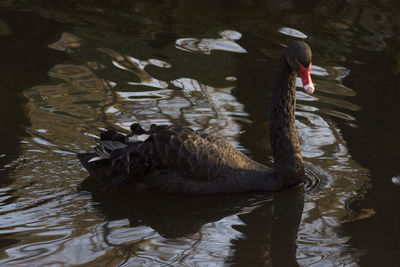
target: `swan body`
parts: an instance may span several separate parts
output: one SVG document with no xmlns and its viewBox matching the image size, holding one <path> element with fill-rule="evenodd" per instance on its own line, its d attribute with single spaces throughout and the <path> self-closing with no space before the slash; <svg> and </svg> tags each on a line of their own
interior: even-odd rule
<svg viewBox="0 0 400 267">
<path fill-rule="evenodd" d="M 123 135 L 112 130 L 101 133 L 99 145 L 95 149 L 95 153 L 81 153 L 78 157 L 91 176 L 97 176 L 111 186 L 129 184 L 141 189 L 180 193 L 201 194 L 224 193 L 231 193 L 258 190 L 267 191 L 277 191 L 299 184 L 304 174 L 304 169 L 295 122 L 295 83 L 298 72 L 301 76 L 306 92 L 311 93 L 315 90 L 310 77 L 311 59 L 311 50 L 305 42 L 297 41 L 288 46 L 279 61 L 274 73 L 272 85 L 270 112 L 270 122 L 271 144 L 275 162 L 273 169 L 252 160 L 221 138 L 215 135 L 193 130 L 191 128 L 173 125 L 153 125 L 146 131 L 137 123 L 131 124 L 131 135 Z M 138 141 L 133 138 L 147 133 L 148 138 L 143 141 Z"/>
</svg>

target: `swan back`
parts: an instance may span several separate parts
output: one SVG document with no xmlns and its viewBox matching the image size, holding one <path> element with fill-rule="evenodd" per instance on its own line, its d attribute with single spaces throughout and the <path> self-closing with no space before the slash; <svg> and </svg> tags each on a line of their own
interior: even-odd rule
<svg viewBox="0 0 400 267">
<path fill-rule="evenodd" d="M 179 180 L 183 177 L 188 181 L 206 182 L 221 179 L 244 179 L 248 176 L 261 175 L 270 169 L 254 161 L 239 151 L 226 141 L 216 135 L 203 133 L 183 126 L 152 125 L 150 131 L 138 130 L 134 124 L 132 135 L 149 134 L 148 138 L 143 141 L 129 141 L 133 139 L 110 130 L 102 133 L 99 145 L 95 148 L 96 154 L 81 154 L 79 157 L 86 169 L 91 173 L 98 175 L 101 167 L 108 169 L 103 177 L 109 185 L 115 185 L 127 183 L 146 183 L 146 179 L 153 175 L 152 181 L 158 176 L 179 176 Z"/>
</svg>

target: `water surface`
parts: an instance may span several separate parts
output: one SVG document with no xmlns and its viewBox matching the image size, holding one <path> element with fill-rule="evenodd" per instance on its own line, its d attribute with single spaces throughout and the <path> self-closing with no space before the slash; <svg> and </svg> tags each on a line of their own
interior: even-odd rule
<svg viewBox="0 0 400 267">
<path fill-rule="evenodd" d="M 288 1 L 192 2 L 161 1 L 119 2 L 113 5 L 81 2 L 9 1 L 0 10 L 0 87 L 1 91 L 0 220 L 0 266 L 54 265 L 185 266 L 286 266 L 378 265 L 393 266 L 397 261 L 396 253 L 399 249 L 399 180 L 398 155 L 400 129 L 396 123 L 399 76 L 399 8 L 394 1 L 323 1 L 319 3 Z M 317 92 L 309 97 L 298 87 L 296 118 L 307 175 L 304 187 L 280 193 L 252 193 L 216 196 L 189 196 L 133 191 L 129 187 L 107 190 L 95 180 L 89 178 L 75 157 L 75 153 L 91 150 L 98 140 L 98 133 L 109 126 L 126 132 L 132 122 L 139 121 L 147 128 L 153 123 L 175 123 L 218 133 L 247 155 L 266 165 L 272 166 L 268 120 L 269 86 L 274 65 L 286 44 L 299 39 L 307 41 L 313 49 L 313 77 Z"/>
</svg>

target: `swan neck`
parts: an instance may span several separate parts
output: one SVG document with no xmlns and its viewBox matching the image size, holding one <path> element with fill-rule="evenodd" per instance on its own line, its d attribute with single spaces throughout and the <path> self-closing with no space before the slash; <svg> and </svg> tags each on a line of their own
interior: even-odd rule
<svg viewBox="0 0 400 267">
<path fill-rule="evenodd" d="M 296 94 L 296 81 L 297 73 L 292 69 L 283 55 L 280 59 L 274 74 L 273 78 L 271 99 L 270 108 L 270 123 L 271 145 L 275 163 L 274 168 L 275 172 L 285 186 L 297 185 L 304 174 L 304 165 L 301 153 L 299 140 L 295 122 Z"/>
</svg>

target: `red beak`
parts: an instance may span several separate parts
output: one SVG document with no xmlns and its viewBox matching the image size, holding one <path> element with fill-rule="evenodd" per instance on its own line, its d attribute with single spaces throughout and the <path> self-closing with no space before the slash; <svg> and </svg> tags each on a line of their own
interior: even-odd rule
<svg viewBox="0 0 400 267">
<path fill-rule="evenodd" d="M 300 63 L 298 63 L 300 69 L 299 73 L 302 81 L 303 87 L 306 93 L 310 94 L 314 94 L 313 93 L 315 89 L 314 85 L 311 79 L 311 62 L 308 68 L 306 68 Z"/>
</svg>

